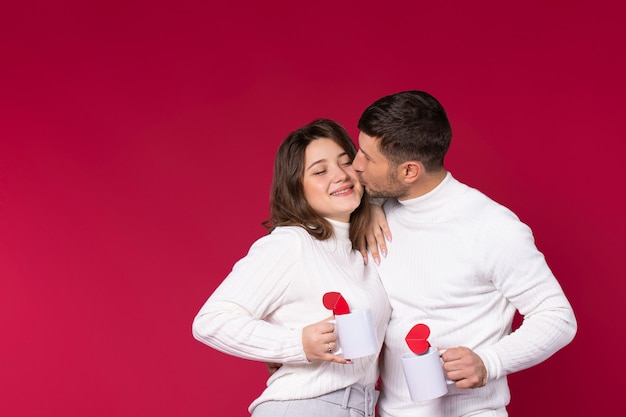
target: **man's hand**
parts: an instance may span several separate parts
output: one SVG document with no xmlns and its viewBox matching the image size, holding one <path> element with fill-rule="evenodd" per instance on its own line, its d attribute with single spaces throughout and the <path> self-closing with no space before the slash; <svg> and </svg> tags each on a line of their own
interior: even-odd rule
<svg viewBox="0 0 626 417">
<path fill-rule="evenodd" d="M 441 356 L 444 362 L 443 366 L 449 380 L 454 381 L 457 388 L 479 388 L 485 386 L 488 378 L 487 374 L 487 370 L 481 358 L 470 349 L 466 347 L 447 348 Z"/>
<path fill-rule="evenodd" d="M 281 363 L 267 362 L 265 364 L 270 375 L 273 375 L 282 365 Z"/>
</svg>

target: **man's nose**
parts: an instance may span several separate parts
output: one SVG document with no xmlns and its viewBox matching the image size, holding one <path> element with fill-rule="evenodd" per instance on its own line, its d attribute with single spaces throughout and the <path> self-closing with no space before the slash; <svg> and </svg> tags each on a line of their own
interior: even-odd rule
<svg viewBox="0 0 626 417">
<path fill-rule="evenodd" d="M 355 171 L 360 172 L 362 171 L 361 167 L 362 167 L 361 163 L 362 163 L 361 155 L 358 151 L 357 153 L 354 159 L 353 158 L 352 166 Z"/>
</svg>

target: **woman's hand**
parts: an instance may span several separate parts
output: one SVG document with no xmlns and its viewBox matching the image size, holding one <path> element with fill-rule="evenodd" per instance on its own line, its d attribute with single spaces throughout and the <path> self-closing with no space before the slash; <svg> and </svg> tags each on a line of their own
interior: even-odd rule
<svg viewBox="0 0 626 417">
<path fill-rule="evenodd" d="M 332 353 L 337 349 L 337 338 L 334 332 L 334 324 L 328 321 L 335 317 L 332 316 L 324 320 L 310 325 L 303 328 L 302 337 L 303 348 L 308 361 L 327 361 L 345 364 L 352 362 Z"/>
<path fill-rule="evenodd" d="M 363 256 L 366 264 L 368 257 L 367 252 L 368 248 L 372 257 L 378 266 L 380 263 L 380 253 L 385 258 L 387 253 L 386 241 L 391 241 L 392 237 L 384 212 L 381 206 L 377 204 L 372 204 L 370 224 L 366 236 L 366 241 L 361 242 L 359 250 Z"/>
</svg>

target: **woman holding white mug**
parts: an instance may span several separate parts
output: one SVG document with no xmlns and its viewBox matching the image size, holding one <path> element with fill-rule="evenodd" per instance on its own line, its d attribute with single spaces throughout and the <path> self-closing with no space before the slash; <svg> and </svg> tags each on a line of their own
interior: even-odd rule
<svg viewBox="0 0 626 417">
<path fill-rule="evenodd" d="M 363 416 L 373 416 L 377 393 L 373 388 L 378 378 L 378 354 L 349 360 L 332 353 L 337 347 L 334 329 L 322 300 L 325 293 L 335 291 L 341 293 L 351 307 L 371 310 L 380 350 L 391 311 L 386 293 L 372 264 L 365 262 L 357 249 L 364 238 L 370 212 L 368 199 L 351 165 L 356 152 L 355 144 L 344 129 L 333 120 L 319 119 L 291 133 L 281 144 L 276 155 L 270 203 L 270 217 L 264 224 L 270 233 L 255 242 L 246 256 L 236 263 L 232 271 L 204 304 L 193 321 L 193 335 L 197 340 L 225 353 L 247 359 L 283 364 L 269 379 L 267 387 L 248 407 L 253 417 L 284 416 L 349 416 L 352 410 Z"/>
</svg>

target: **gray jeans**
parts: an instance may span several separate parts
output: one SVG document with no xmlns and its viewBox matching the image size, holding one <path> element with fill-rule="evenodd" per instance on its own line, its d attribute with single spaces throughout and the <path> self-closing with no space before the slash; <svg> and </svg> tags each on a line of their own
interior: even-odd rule
<svg viewBox="0 0 626 417">
<path fill-rule="evenodd" d="M 251 417 L 373 417 L 378 394 L 373 385 L 364 386 L 358 385 L 354 385 L 344 389 L 336 391 L 317 397 L 309 399 L 282 401 L 269 401 L 262 403 L 255 408 Z"/>
</svg>

